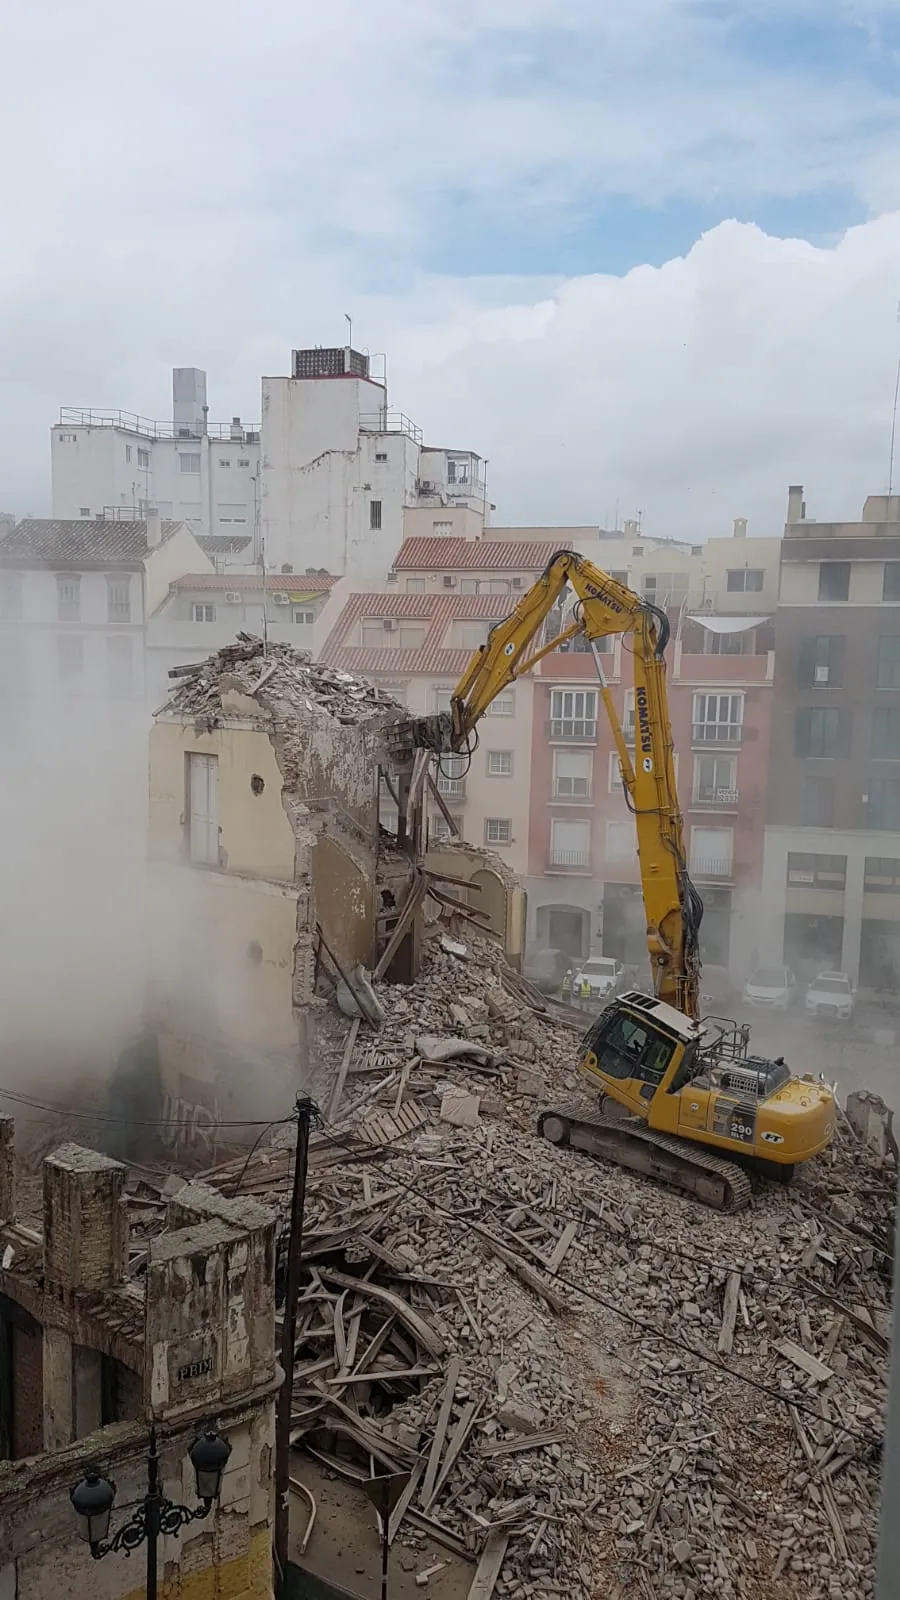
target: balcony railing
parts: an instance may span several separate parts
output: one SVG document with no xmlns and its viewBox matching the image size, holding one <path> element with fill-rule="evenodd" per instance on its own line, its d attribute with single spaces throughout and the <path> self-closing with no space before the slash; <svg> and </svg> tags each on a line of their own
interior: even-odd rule
<svg viewBox="0 0 900 1600">
<path fill-rule="evenodd" d="M 692 729 L 692 743 L 697 744 L 707 744 L 740 743 L 742 736 L 742 723 L 720 723 L 706 722 L 704 723 L 694 723 Z"/>
<path fill-rule="evenodd" d="M 583 743 L 595 743 L 597 736 L 597 719 L 583 719 L 555 718 L 550 720 L 550 739 Z"/>
<path fill-rule="evenodd" d="M 566 849 L 550 845 L 549 864 L 551 868 L 575 871 L 587 871 L 590 867 L 590 852 L 586 849 Z"/>
<path fill-rule="evenodd" d="M 74 426 L 95 428 L 102 427 L 114 428 L 153 439 L 174 439 L 197 440 L 205 437 L 219 441 L 232 440 L 237 443 L 259 443 L 260 426 L 257 422 L 249 426 L 212 422 L 194 426 L 156 421 L 137 414 L 119 410 L 96 410 L 61 406 L 58 427 L 63 429 Z"/>
<path fill-rule="evenodd" d="M 437 789 L 442 796 L 448 798 L 464 798 L 466 790 L 466 778 L 447 777 L 439 772 L 437 780 Z"/>
<path fill-rule="evenodd" d="M 711 879 L 726 880 L 731 878 L 733 869 L 731 861 L 721 858 L 696 857 L 690 860 L 690 870 L 691 876 L 700 879 Z"/>
<path fill-rule="evenodd" d="M 572 800 L 589 801 L 591 797 L 591 786 L 588 779 L 557 778 L 553 783 L 552 799 L 557 800 Z"/>
<path fill-rule="evenodd" d="M 694 794 L 691 802 L 694 807 L 711 808 L 736 808 L 739 804 L 739 792 L 737 788 L 723 788 L 708 788 Z"/>
<path fill-rule="evenodd" d="M 361 413 L 359 421 L 360 430 L 367 433 L 382 434 L 398 433 L 405 435 L 421 446 L 423 439 L 423 430 L 403 413 L 397 410 L 380 410 L 372 413 Z"/>
</svg>

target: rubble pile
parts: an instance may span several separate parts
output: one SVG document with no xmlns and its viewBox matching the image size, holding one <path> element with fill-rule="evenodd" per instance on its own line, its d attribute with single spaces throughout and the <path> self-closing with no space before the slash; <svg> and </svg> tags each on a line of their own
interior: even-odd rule
<svg viewBox="0 0 900 1600">
<path fill-rule="evenodd" d="M 239 632 L 236 643 L 224 647 L 201 662 L 173 668 L 169 675 L 176 685 L 163 711 L 195 720 L 211 729 L 223 712 L 222 695 L 231 689 L 251 696 L 265 688 L 265 701 L 277 709 L 279 701 L 295 715 L 298 709 L 353 726 L 373 717 L 406 715 L 395 700 L 372 683 L 312 661 L 308 653 L 281 642 L 266 642 L 246 632 Z"/>
<path fill-rule="evenodd" d="M 894 1162 L 892 1150 L 873 1151 L 843 1116 L 833 1149 L 797 1173 L 792 1188 L 758 1184 L 750 1210 L 728 1217 L 627 1172 L 543 1142 L 533 1133 L 536 1107 L 577 1086 L 578 1033 L 506 968 L 491 941 L 468 933 L 464 943 L 439 935 L 430 942 L 419 982 L 408 988 L 376 986 L 387 1017 L 379 1033 L 360 1027 L 339 1104 L 313 1146 L 294 1386 L 295 1441 L 340 1474 L 369 1477 L 373 1460 L 413 1475 L 392 1519 L 392 1534 L 414 1548 L 426 1534 L 478 1559 L 478 1596 L 647 1596 L 664 1600 L 828 1600 L 872 1595 L 882 1416 L 885 1397 Z M 291 1161 L 287 1149 L 256 1152 L 242 1185 L 287 1204 Z M 216 1178 L 227 1184 L 241 1172 L 235 1163 Z"/>
</svg>

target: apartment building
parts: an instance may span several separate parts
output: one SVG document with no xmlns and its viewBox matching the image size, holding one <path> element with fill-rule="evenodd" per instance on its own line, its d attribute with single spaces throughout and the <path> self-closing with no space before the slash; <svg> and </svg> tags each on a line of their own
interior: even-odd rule
<svg viewBox="0 0 900 1600">
<path fill-rule="evenodd" d="M 123 410 L 100 410 L 63 406 L 51 433 L 52 515 L 58 521 L 104 517 L 110 521 L 145 518 L 148 508 L 155 507 L 163 519 L 183 521 L 195 534 L 229 542 L 236 537 L 252 542 L 257 525 L 260 448 L 260 425 L 245 426 L 238 415 L 228 424 L 208 421 L 207 373 L 195 368 L 174 368 L 171 421 L 155 421 Z"/>
<path fill-rule="evenodd" d="M 857 522 L 821 522 L 807 517 L 802 486 L 789 489 L 775 624 L 776 688 L 765 837 L 763 946 L 806 975 L 824 967 L 839 967 L 869 988 L 894 987 L 900 974 L 900 496 L 869 495 Z"/>
</svg>

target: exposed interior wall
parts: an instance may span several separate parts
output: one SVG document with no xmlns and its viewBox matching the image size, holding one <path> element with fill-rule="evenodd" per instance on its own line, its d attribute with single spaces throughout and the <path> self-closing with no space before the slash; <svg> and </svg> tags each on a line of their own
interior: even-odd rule
<svg viewBox="0 0 900 1600">
<path fill-rule="evenodd" d="M 318 917 L 328 946 L 336 952 L 343 963 L 373 965 L 375 931 L 374 920 L 374 886 L 372 872 L 349 853 L 346 844 L 327 829 L 317 835 L 314 860 L 315 895 Z"/>
</svg>

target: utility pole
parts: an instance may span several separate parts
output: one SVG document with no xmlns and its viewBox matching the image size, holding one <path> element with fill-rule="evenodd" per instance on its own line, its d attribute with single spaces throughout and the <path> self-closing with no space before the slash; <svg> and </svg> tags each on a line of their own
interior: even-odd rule
<svg viewBox="0 0 900 1600">
<path fill-rule="evenodd" d="M 316 1109 L 309 1096 L 298 1096 L 296 1103 L 297 1130 L 286 1279 L 286 1286 L 281 1347 L 281 1363 L 284 1375 L 276 1406 L 275 1469 L 275 1507 L 274 1550 L 279 1579 L 283 1578 L 288 1558 L 290 1494 L 290 1441 L 293 1387 L 294 1353 L 301 1261 L 310 1128 Z"/>
</svg>

